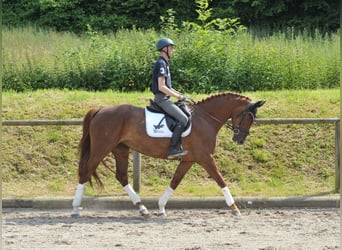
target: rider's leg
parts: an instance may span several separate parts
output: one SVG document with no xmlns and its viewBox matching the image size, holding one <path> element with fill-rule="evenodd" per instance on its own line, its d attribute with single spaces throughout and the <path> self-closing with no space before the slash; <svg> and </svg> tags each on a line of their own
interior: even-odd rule
<svg viewBox="0 0 342 250">
<path fill-rule="evenodd" d="M 182 144 L 181 135 L 188 122 L 188 118 L 184 112 L 170 100 L 170 98 L 161 97 L 156 95 L 155 101 L 163 110 L 178 121 L 178 123 L 175 128 L 170 142 L 170 146 L 167 158 L 170 159 L 184 155 L 188 152 L 187 151 L 183 151 Z"/>
<path fill-rule="evenodd" d="M 168 159 L 172 159 L 187 154 L 187 151 L 182 149 L 182 144 L 181 140 L 182 140 L 181 136 L 183 131 L 184 131 L 184 126 L 181 124 L 177 124 L 173 132 L 170 142 L 170 146 L 168 151 L 168 155 L 167 157 Z"/>
</svg>

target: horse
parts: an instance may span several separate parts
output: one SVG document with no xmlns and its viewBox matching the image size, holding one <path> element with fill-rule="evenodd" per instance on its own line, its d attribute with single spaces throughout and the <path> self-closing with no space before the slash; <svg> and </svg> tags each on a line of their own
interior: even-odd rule
<svg viewBox="0 0 342 250">
<path fill-rule="evenodd" d="M 79 211 L 85 186 L 88 181 L 92 187 L 92 176 L 102 188 L 103 184 L 96 170 L 99 165 L 111 152 L 115 159 L 116 169 L 115 176 L 128 194 L 134 205 L 138 207 L 140 215 L 149 215 L 149 211 L 143 204 L 139 196 L 130 185 L 128 179 L 128 162 L 130 149 L 134 150 L 150 157 L 166 159 L 169 145 L 170 138 L 153 138 L 146 134 L 146 122 L 144 108 L 126 104 L 92 109 L 88 111 L 83 120 L 83 133 L 79 145 L 80 161 L 79 159 L 78 177 L 79 181 L 72 204 L 72 216 L 80 216 Z M 197 102 L 187 103 L 187 106 L 191 112 L 192 127 L 190 132 L 183 140 L 183 147 L 189 152 L 178 159 L 179 163 L 169 185 L 158 201 L 159 210 L 156 215 L 166 215 L 165 207 L 170 197 L 193 164 L 197 163 L 203 167 L 209 175 L 218 185 L 221 189 L 226 202 L 233 215 L 241 215 L 239 210 L 222 175 L 217 166 L 213 154 L 215 149 L 217 135 L 220 129 L 226 124 L 233 132 L 232 140 L 238 144 L 243 144 L 256 117 L 257 109 L 263 105 L 265 101 L 252 102 L 251 98 L 235 93 L 225 92 L 212 95 Z"/>
</svg>

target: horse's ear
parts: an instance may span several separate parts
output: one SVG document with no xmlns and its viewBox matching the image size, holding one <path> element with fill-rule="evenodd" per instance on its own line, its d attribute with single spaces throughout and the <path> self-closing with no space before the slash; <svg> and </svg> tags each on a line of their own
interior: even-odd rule
<svg viewBox="0 0 342 250">
<path fill-rule="evenodd" d="M 263 106 L 266 101 L 262 100 L 259 101 L 254 104 L 254 107 L 258 108 L 259 107 Z"/>
</svg>

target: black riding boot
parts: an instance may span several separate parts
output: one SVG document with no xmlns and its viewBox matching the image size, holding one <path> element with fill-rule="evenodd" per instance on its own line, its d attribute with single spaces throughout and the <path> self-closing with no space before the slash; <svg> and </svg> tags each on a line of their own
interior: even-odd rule
<svg viewBox="0 0 342 250">
<path fill-rule="evenodd" d="M 177 157 L 185 155 L 188 151 L 182 149 L 182 140 L 181 135 L 184 130 L 184 126 L 180 124 L 178 124 L 175 128 L 172 135 L 169 149 L 167 158 L 169 159 L 173 159 Z"/>
</svg>

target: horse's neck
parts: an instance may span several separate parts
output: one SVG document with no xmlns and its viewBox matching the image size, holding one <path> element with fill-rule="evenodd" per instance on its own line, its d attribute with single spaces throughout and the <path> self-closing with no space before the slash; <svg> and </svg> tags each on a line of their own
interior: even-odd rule
<svg viewBox="0 0 342 250">
<path fill-rule="evenodd" d="M 198 104 L 198 108 L 203 111 L 201 112 L 207 113 L 207 115 L 217 122 L 219 122 L 221 127 L 229 118 L 230 118 L 235 114 L 240 112 L 244 109 L 248 102 L 247 100 L 241 97 L 231 96 L 219 96 L 221 97 L 213 98 L 211 99 Z"/>
</svg>

